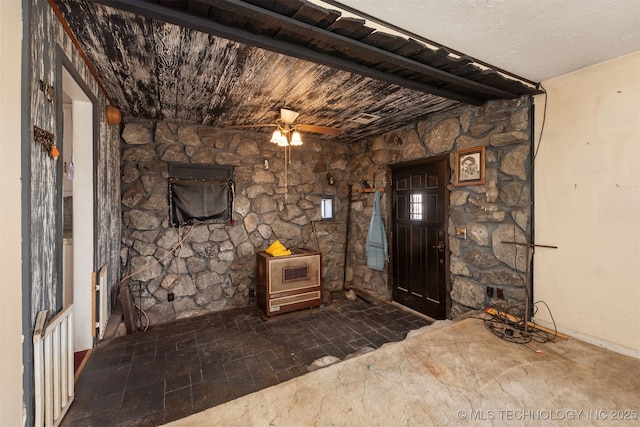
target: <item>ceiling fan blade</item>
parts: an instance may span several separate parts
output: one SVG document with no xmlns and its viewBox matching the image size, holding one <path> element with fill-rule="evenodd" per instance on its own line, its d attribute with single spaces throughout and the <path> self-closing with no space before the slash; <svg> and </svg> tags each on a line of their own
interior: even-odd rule
<svg viewBox="0 0 640 427">
<path fill-rule="evenodd" d="M 253 128 L 268 127 L 272 127 L 279 126 L 276 124 L 253 124 L 251 125 L 238 125 L 224 126 L 227 128 L 239 129 L 248 128 Z"/>
<path fill-rule="evenodd" d="M 302 131 L 312 132 L 317 133 L 330 135 L 335 136 L 339 136 L 342 134 L 342 130 L 338 128 L 320 126 L 314 125 L 303 124 L 295 125 L 295 128 Z"/>
</svg>

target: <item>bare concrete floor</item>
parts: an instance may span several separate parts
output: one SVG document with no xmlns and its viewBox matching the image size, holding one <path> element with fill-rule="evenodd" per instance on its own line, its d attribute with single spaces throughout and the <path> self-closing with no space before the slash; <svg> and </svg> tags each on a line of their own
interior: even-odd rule
<svg viewBox="0 0 640 427">
<path fill-rule="evenodd" d="M 551 425 L 556 426 L 640 426 L 640 360 L 603 349 L 572 338 L 527 346 L 507 342 L 493 335 L 479 319 L 467 319 L 453 323 L 437 323 L 400 342 L 387 344 L 376 350 L 234 400 L 169 424 L 173 427 L 185 427 L 209 425 L 242 426 L 473 426 L 479 425 L 506 426 Z"/>
</svg>

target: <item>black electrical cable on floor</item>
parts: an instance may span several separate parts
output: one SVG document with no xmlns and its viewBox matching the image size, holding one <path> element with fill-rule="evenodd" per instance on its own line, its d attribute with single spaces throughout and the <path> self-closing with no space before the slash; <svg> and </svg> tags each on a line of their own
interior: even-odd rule
<svg viewBox="0 0 640 427">
<path fill-rule="evenodd" d="M 506 310 L 500 311 L 490 318 L 486 318 L 482 319 L 486 328 L 499 338 L 509 342 L 523 345 L 532 351 L 539 353 L 539 351 L 528 346 L 530 342 L 543 343 L 553 341 L 557 336 L 557 327 L 549 306 L 543 301 L 539 301 L 534 304 L 534 315 L 537 311 L 537 304 L 544 304 L 548 311 L 553 324 L 553 333 L 546 332 L 536 328 L 535 322 L 531 322 L 525 329 L 525 319 L 519 316 L 518 313 L 513 311 L 514 307 L 507 308 Z"/>
</svg>

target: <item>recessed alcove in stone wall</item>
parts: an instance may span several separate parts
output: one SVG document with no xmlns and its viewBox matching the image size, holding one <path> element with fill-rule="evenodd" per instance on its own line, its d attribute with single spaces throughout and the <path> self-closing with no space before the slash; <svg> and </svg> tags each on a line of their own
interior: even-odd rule
<svg viewBox="0 0 640 427">
<path fill-rule="evenodd" d="M 123 275 L 133 274 L 131 283 L 136 301 L 147 314 L 152 324 L 167 322 L 177 318 L 249 305 L 255 290 L 256 251 L 264 250 L 278 238 L 288 248 L 315 248 L 317 243 L 323 254 L 323 279 L 325 290 L 342 288 L 347 187 L 346 178 L 348 146 L 306 137 L 304 146 L 292 148 L 285 189 L 284 149 L 268 142 L 268 135 L 262 134 L 164 122 L 126 119 L 122 133 L 122 200 L 123 222 L 121 255 Z M 171 227 L 168 220 L 168 166 L 170 162 L 206 165 L 229 165 L 234 167 L 234 186 L 233 223 L 189 226 L 178 229 Z M 323 193 L 336 196 L 336 221 L 320 221 L 320 201 Z M 335 179 L 337 185 L 329 185 L 325 177 L 329 171 Z"/>
</svg>

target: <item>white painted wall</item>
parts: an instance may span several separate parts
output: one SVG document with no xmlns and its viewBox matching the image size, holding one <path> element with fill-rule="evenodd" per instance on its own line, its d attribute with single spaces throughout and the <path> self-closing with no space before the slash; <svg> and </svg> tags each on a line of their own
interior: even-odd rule
<svg viewBox="0 0 640 427">
<path fill-rule="evenodd" d="M 67 307 L 73 303 L 73 236 L 63 232 L 63 307 Z M 72 104 L 63 101 L 63 142 L 61 156 L 67 169 L 72 170 L 73 135 Z M 64 198 L 73 196 L 73 180 L 68 178 L 68 175 L 63 167 L 62 185 L 63 189 L 63 212 L 64 210 Z"/>
<path fill-rule="evenodd" d="M 542 83 L 548 93 L 547 117 L 538 154 L 535 163 L 535 235 L 537 244 L 557 245 L 559 249 L 537 249 L 535 257 L 535 299 L 545 301 L 550 307 L 559 329 L 569 334 L 623 353 L 640 357 L 640 51 L 632 54 L 552 79 Z M 540 133 L 544 100 L 543 96 L 536 96 L 536 139 Z M 549 326 L 551 319 L 542 306 L 535 319 Z"/>
<path fill-rule="evenodd" d="M 0 273 L 2 288 L 2 308 L 0 312 L 0 342 L 2 346 L 0 355 L 0 424 L 10 426 L 24 426 L 23 412 L 22 357 L 22 285 L 21 262 L 21 134 L 21 74 L 22 12 L 20 0 L 2 0 L 0 4 L 0 56 L 3 64 L 0 68 L 0 136 L 0 151 L 2 155 L 2 167 L 0 167 L 0 197 L 2 204 L 0 211 L 1 242 L 0 247 Z"/>
<path fill-rule="evenodd" d="M 73 277 L 74 325 L 74 351 L 82 351 L 93 347 L 92 295 L 92 276 L 94 269 L 94 233 L 93 156 L 93 106 L 90 102 L 74 101 L 73 107 L 74 174 L 73 195 Z"/>
</svg>

